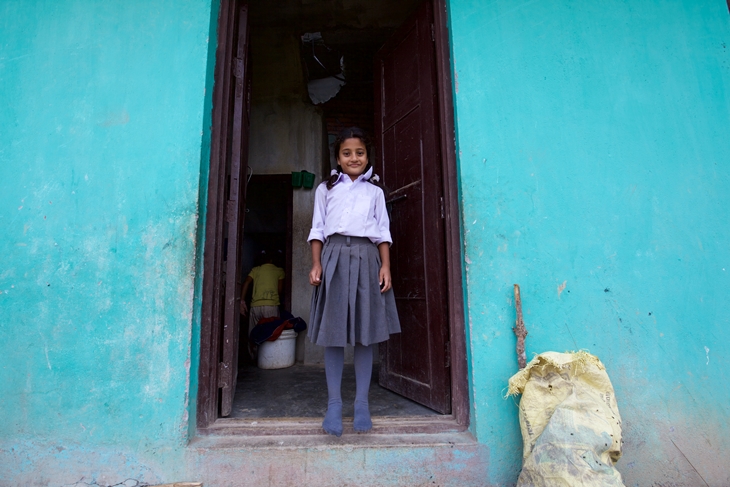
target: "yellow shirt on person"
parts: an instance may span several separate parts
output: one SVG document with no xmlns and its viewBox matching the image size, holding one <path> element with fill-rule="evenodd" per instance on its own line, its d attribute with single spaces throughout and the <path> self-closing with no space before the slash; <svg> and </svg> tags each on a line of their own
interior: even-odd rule
<svg viewBox="0 0 730 487">
<path fill-rule="evenodd" d="M 268 263 L 263 265 L 253 268 L 249 274 L 253 281 L 253 291 L 252 295 L 251 306 L 278 306 L 280 302 L 278 291 L 278 282 L 286 277 L 283 269 L 272 264 Z"/>
</svg>

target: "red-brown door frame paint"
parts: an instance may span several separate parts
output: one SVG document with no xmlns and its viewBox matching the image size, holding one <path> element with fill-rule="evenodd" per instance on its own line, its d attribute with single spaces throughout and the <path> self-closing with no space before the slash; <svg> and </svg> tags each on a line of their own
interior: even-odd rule
<svg viewBox="0 0 730 487">
<path fill-rule="evenodd" d="M 207 214 L 204 253 L 204 266 L 201 315 L 200 359 L 197 410 L 197 428 L 204 428 L 215 422 L 218 417 L 219 401 L 219 370 L 218 366 L 221 342 L 221 332 L 220 319 L 221 315 L 222 247 L 224 222 L 226 209 L 226 200 L 223 196 L 226 184 L 226 171 L 225 166 L 230 135 L 228 122 L 231 115 L 231 81 L 232 59 L 234 52 L 234 40 L 235 20 L 239 5 L 238 0 L 221 0 L 218 21 L 218 41 L 214 79 L 210 167 L 208 186 Z"/>
<path fill-rule="evenodd" d="M 241 255 L 246 195 L 246 179 L 248 164 L 248 150 L 250 109 L 249 102 L 249 34 L 248 7 L 244 5 L 238 9 L 238 25 L 236 37 L 236 53 L 234 75 L 235 83 L 231 130 L 231 148 L 227 165 L 227 190 L 222 196 L 226 198 L 226 227 L 225 235 L 226 249 L 223 324 L 222 353 L 219 371 L 219 384 L 221 391 L 220 414 L 224 417 L 231 415 L 237 382 L 239 341 L 240 333 L 240 295 L 242 283 Z"/>
<path fill-rule="evenodd" d="M 227 123 L 230 109 L 230 74 L 233 49 L 234 17 L 240 2 L 236 0 L 220 0 L 218 39 L 214 84 L 210 175 L 209 179 L 202 301 L 200 360 L 197 420 L 198 434 L 237 434 L 257 436 L 276 435 L 321 435 L 321 419 L 315 417 L 311 420 L 285 419 L 260 420 L 254 425 L 234 419 L 218 418 L 218 356 L 220 348 L 220 326 L 217 320 L 220 315 L 220 274 L 215 271 L 220 268 L 221 258 L 219 250 L 226 202 L 217 199 L 226 174 L 220 174 L 220 167 L 225 164 L 225 149 L 228 143 Z M 433 0 L 435 42 L 438 84 L 438 105 L 444 185 L 444 202 L 447 263 L 452 392 L 452 415 L 428 417 L 405 417 L 377 423 L 372 434 L 436 433 L 446 431 L 464 431 L 469 425 L 469 399 L 462 275 L 461 236 L 456 163 L 453 99 L 446 0 Z"/>
<path fill-rule="evenodd" d="M 469 423 L 469 399 L 464 306 L 462 280 L 461 234 L 458 189 L 453 99 L 447 9 L 447 0 L 433 0 L 435 49 L 436 49 L 438 104 L 441 130 L 440 139 L 443 169 L 444 200 L 448 294 L 451 358 L 452 415 L 457 424 L 467 427 Z"/>
</svg>

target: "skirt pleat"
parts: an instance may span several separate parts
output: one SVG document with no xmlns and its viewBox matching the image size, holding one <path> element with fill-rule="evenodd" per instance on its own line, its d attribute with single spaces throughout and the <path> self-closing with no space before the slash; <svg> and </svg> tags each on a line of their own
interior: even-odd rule
<svg viewBox="0 0 730 487">
<path fill-rule="evenodd" d="M 310 318 L 309 335 L 312 342 L 324 346 L 344 346 L 359 343 L 365 346 L 387 340 L 391 334 L 401 332 L 392 288 L 385 293 L 380 293 L 379 280 L 380 259 L 378 249 L 369 239 L 360 237 L 348 237 L 336 234 L 328 239 L 323 248 L 321 257 L 322 271 L 322 282 L 313 290 Z"/>
</svg>

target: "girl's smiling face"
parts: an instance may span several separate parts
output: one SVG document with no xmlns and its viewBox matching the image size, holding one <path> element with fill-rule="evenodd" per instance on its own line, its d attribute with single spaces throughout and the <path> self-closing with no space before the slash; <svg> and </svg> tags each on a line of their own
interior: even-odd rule
<svg viewBox="0 0 730 487">
<path fill-rule="evenodd" d="M 364 143 L 361 139 L 353 137 L 344 140 L 340 146 L 339 153 L 337 157 L 338 164 L 341 168 L 342 172 L 346 174 L 354 181 L 366 170 L 368 162 L 367 149 Z"/>
</svg>

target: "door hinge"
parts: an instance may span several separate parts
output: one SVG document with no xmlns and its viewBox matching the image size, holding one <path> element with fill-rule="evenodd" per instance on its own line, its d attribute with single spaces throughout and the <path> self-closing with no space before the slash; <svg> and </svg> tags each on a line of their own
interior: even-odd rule
<svg viewBox="0 0 730 487">
<path fill-rule="evenodd" d="M 444 206 L 444 202 L 443 197 L 440 197 L 440 206 L 441 218 L 444 219 L 445 217 Z"/>
<path fill-rule="evenodd" d="M 243 73 L 244 69 L 243 60 L 240 58 L 234 58 L 233 63 L 233 71 L 234 77 L 239 78 L 243 78 Z"/>
<path fill-rule="evenodd" d="M 450 346 L 450 341 L 446 341 L 445 346 L 445 368 L 450 368 L 451 357 Z"/>
<path fill-rule="evenodd" d="M 430 25 L 431 29 L 431 32 L 432 42 L 435 42 L 435 33 L 434 24 L 432 24 Z"/>
<path fill-rule="evenodd" d="M 222 388 L 229 387 L 231 380 L 231 370 L 229 366 L 228 368 L 224 362 L 219 362 L 218 379 L 218 388 Z"/>
</svg>

